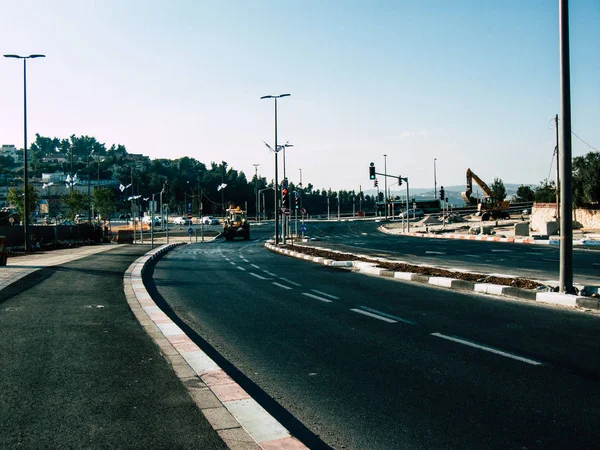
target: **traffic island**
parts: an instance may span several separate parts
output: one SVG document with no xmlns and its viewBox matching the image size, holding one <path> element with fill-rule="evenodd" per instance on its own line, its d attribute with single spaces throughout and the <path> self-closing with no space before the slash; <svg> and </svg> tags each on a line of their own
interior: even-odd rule
<svg viewBox="0 0 600 450">
<path fill-rule="evenodd" d="M 554 292 L 555 288 L 543 284 L 534 280 L 505 276 L 480 274 L 475 272 L 456 271 L 425 265 L 418 265 L 344 252 L 295 244 L 293 247 L 277 246 L 268 241 L 264 246 L 271 251 L 329 266 L 344 268 L 365 274 L 407 281 L 425 283 L 433 286 L 478 293 L 503 296 L 521 300 L 533 301 L 550 304 L 588 309 L 600 310 L 600 302 L 593 298 Z"/>
</svg>

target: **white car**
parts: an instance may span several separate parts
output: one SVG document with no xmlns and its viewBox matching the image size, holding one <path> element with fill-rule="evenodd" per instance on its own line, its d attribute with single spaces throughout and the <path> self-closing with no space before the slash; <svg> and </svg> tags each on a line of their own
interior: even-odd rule
<svg viewBox="0 0 600 450">
<path fill-rule="evenodd" d="M 174 224 L 177 225 L 191 225 L 192 223 L 192 221 L 186 217 L 175 217 L 173 221 Z"/>
<path fill-rule="evenodd" d="M 215 225 L 220 223 L 219 220 L 212 216 L 203 216 L 201 220 L 202 223 L 208 225 Z"/>
<path fill-rule="evenodd" d="M 151 217 L 149 216 L 144 216 L 142 219 L 142 223 L 150 225 L 151 223 Z M 160 226 L 161 224 L 161 219 L 159 216 L 155 216 L 154 221 L 154 226 Z"/>
</svg>

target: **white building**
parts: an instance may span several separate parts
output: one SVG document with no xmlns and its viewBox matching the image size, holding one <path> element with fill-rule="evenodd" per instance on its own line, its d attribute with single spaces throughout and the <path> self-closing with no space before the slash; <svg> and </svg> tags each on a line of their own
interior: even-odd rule
<svg viewBox="0 0 600 450">
<path fill-rule="evenodd" d="M 10 144 L 3 144 L 0 148 L 0 156 L 8 156 L 12 158 L 15 162 L 22 162 L 23 160 L 23 153 L 22 149 L 17 149 L 14 145 Z"/>
</svg>

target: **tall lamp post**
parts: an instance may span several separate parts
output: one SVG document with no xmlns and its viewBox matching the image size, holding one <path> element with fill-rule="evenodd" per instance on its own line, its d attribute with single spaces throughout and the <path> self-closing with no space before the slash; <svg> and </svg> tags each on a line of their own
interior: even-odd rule
<svg viewBox="0 0 600 450">
<path fill-rule="evenodd" d="M 259 165 L 261 164 L 252 164 L 255 168 L 255 200 L 256 204 L 255 208 L 256 212 L 256 222 L 260 221 L 259 220 L 259 209 L 258 205 L 259 205 L 258 184 L 257 170 Z"/>
<path fill-rule="evenodd" d="M 24 155 L 24 172 L 23 176 L 24 180 L 24 203 L 23 208 L 24 212 L 23 217 L 25 252 L 29 252 L 31 248 L 30 246 L 28 229 L 29 221 L 29 204 L 28 181 L 27 140 L 27 107 L 26 84 L 26 63 L 27 59 L 31 59 L 45 57 L 45 55 L 39 54 L 34 54 L 27 56 L 23 56 L 12 54 L 5 54 L 4 57 L 9 58 L 23 59 L 23 75 L 24 97 L 24 149 L 23 147 Z"/>
<path fill-rule="evenodd" d="M 277 246 L 279 243 L 279 236 L 278 232 L 279 226 L 279 219 L 277 211 L 278 207 L 278 152 L 279 148 L 277 142 L 277 99 L 289 96 L 292 94 L 281 94 L 276 96 L 270 95 L 264 96 L 260 99 L 274 99 L 275 125 L 275 144 L 273 148 L 275 149 L 275 168 L 274 191 L 274 199 L 275 221 L 275 242 Z"/>
</svg>

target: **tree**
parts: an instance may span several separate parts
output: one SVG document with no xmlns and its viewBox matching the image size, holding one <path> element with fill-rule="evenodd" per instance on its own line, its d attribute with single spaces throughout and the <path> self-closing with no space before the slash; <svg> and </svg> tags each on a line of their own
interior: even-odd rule
<svg viewBox="0 0 600 450">
<path fill-rule="evenodd" d="M 95 209 L 100 216 L 106 221 L 106 218 L 110 223 L 110 215 L 115 211 L 114 193 L 112 189 L 106 188 L 99 188 L 94 190 L 94 203 Z"/>
<path fill-rule="evenodd" d="M 87 196 L 80 192 L 72 188 L 69 194 L 66 198 L 65 201 L 68 210 L 67 217 L 72 220 L 74 219 L 75 215 L 86 209 L 87 209 Z"/>
<path fill-rule="evenodd" d="M 517 190 L 516 194 L 513 198 L 513 202 L 530 202 L 534 200 L 534 195 L 535 195 L 533 190 L 530 186 L 522 185 L 517 188 Z"/>
<path fill-rule="evenodd" d="M 548 179 L 541 181 L 539 186 L 534 189 L 534 201 L 538 203 L 556 203 L 556 186 L 554 180 L 548 181 Z"/>
<path fill-rule="evenodd" d="M 24 188 L 11 188 L 8 194 L 7 199 L 10 204 L 16 207 L 20 217 L 24 216 Z M 29 184 L 28 187 L 28 209 L 27 214 L 30 219 L 32 213 L 39 205 L 40 197 L 38 193 L 33 185 Z"/>
<path fill-rule="evenodd" d="M 494 180 L 490 188 L 492 192 L 493 197 L 495 197 L 497 201 L 505 200 L 506 196 L 506 190 L 503 181 L 499 178 L 494 178 Z"/>
<path fill-rule="evenodd" d="M 598 205 L 600 202 L 600 152 L 591 152 L 584 156 L 575 157 L 573 160 L 573 175 L 572 179 L 573 185 L 573 200 L 576 206 L 581 206 Z"/>
</svg>

